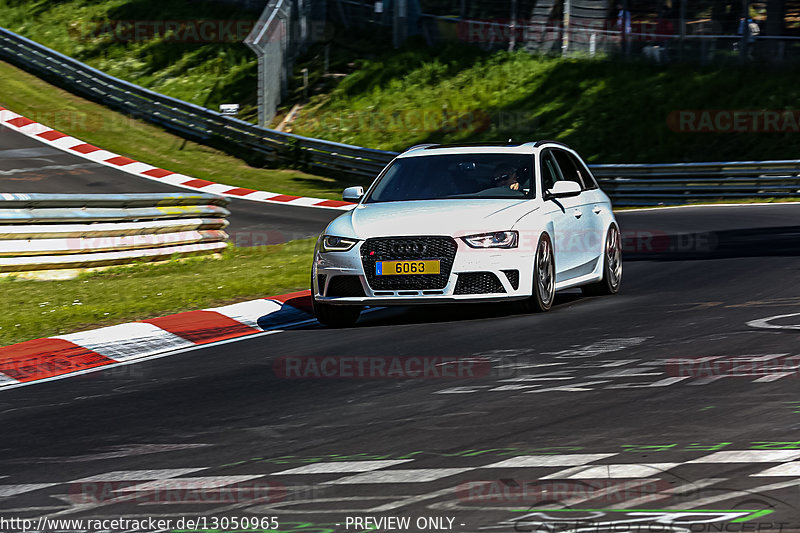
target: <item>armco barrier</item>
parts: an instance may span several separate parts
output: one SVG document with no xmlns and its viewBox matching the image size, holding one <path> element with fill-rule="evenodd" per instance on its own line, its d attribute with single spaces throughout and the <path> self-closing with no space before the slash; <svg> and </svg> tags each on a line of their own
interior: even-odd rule
<svg viewBox="0 0 800 533">
<path fill-rule="evenodd" d="M 745 198 L 800 198 L 800 160 L 758 161 L 661 164 L 589 165 L 602 188 L 612 199 L 616 206 L 670 205 L 713 200 L 739 200 Z"/>
<path fill-rule="evenodd" d="M 17 272 L 102 266 L 135 261 L 165 259 L 175 254 L 181 255 L 216 252 L 226 247 L 227 234 L 223 230 L 228 224 L 227 198 L 209 194 L 94 194 L 90 195 L 2 193 L 0 197 L 0 272 Z"/>
<path fill-rule="evenodd" d="M 260 154 L 269 160 L 299 162 L 319 169 L 330 170 L 355 177 L 361 183 L 364 177 L 374 178 L 397 153 L 314 139 L 263 128 L 199 106 L 168 97 L 106 74 L 0 27 L 0 57 L 47 78 L 55 79 L 61 85 L 133 116 L 139 117 L 185 135 L 205 141 L 222 142 Z M 722 162 L 672 164 L 590 165 L 591 169 L 617 206 L 676 204 L 713 200 L 735 200 L 743 198 L 797 198 L 800 191 L 800 160 L 782 161 Z"/>
<path fill-rule="evenodd" d="M 394 157 L 393 153 L 308 138 L 262 128 L 238 119 L 224 116 L 214 111 L 157 93 L 111 76 L 5 29 L 0 27 L 0 57 L 46 78 L 55 79 L 62 86 L 135 117 L 139 117 L 185 135 L 204 141 L 226 142 L 232 146 L 262 154 L 267 160 L 296 162 L 300 159 L 309 166 L 362 176 L 373 177 Z"/>
</svg>

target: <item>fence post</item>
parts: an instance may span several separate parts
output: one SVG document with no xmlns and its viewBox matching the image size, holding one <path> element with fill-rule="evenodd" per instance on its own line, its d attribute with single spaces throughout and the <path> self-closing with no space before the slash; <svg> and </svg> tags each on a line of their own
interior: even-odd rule
<svg viewBox="0 0 800 533">
<path fill-rule="evenodd" d="M 683 61 L 684 50 L 684 46 L 686 34 L 686 0 L 681 0 L 680 7 L 680 31 L 679 44 L 678 51 L 679 61 Z"/>
<path fill-rule="evenodd" d="M 509 45 L 508 52 L 514 51 L 516 43 L 516 29 L 517 7 L 517 0 L 511 0 L 510 20 L 509 27 Z"/>
<path fill-rule="evenodd" d="M 394 23 L 393 26 L 393 45 L 395 49 L 399 48 L 405 41 L 408 35 L 408 0 L 393 0 Z"/>
<path fill-rule="evenodd" d="M 571 0 L 564 0 L 563 9 L 563 25 L 564 27 L 562 39 L 562 57 L 564 57 L 568 54 L 570 29 L 570 22 Z"/>
</svg>

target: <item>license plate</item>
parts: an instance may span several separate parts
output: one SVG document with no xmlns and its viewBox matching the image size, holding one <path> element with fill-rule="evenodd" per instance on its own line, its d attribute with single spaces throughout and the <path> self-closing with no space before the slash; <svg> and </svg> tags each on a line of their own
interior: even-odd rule
<svg viewBox="0 0 800 533">
<path fill-rule="evenodd" d="M 440 274 L 440 260 L 418 260 L 416 261 L 380 261 L 376 262 L 376 275 L 413 275 Z"/>
</svg>

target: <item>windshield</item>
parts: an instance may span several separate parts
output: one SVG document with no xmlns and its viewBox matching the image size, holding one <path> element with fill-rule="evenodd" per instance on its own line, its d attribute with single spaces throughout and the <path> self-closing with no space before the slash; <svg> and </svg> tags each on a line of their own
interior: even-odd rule
<svg viewBox="0 0 800 533">
<path fill-rule="evenodd" d="M 519 198 L 532 197 L 531 187 L 534 156 L 522 154 L 452 154 L 402 158 L 395 160 L 380 179 L 365 201 L 367 203 L 457 198 Z"/>
</svg>

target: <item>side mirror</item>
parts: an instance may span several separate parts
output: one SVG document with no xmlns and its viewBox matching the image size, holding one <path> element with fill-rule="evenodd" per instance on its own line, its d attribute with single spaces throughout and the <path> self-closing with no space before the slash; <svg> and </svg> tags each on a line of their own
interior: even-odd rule
<svg viewBox="0 0 800 533">
<path fill-rule="evenodd" d="M 546 191 L 545 196 L 546 199 L 553 198 L 559 198 L 577 196 L 582 192 L 581 186 L 577 183 L 573 181 L 557 181 L 550 190 Z"/>
<path fill-rule="evenodd" d="M 343 200 L 356 203 L 364 196 L 364 190 L 362 186 L 355 186 L 344 189 L 342 196 Z"/>
</svg>

